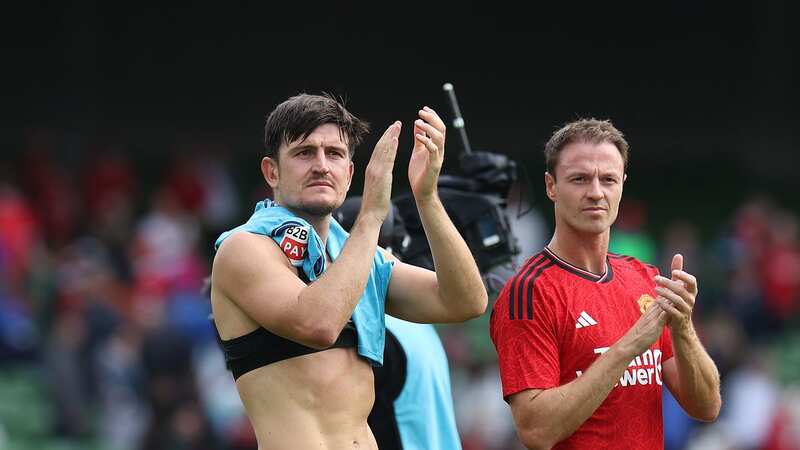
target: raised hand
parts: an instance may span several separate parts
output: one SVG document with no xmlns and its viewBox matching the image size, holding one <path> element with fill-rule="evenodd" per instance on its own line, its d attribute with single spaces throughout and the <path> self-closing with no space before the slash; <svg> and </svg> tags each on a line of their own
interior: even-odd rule
<svg viewBox="0 0 800 450">
<path fill-rule="evenodd" d="M 408 176 L 411 189 L 417 201 L 426 199 L 435 194 L 439 175 L 443 163 L 446 128 L 444 123 L 434 110 L 426 106 L 419 111 L 419 118 L 414 123 L 414 145 L 408 168 Z"/>
<path fill-rule="evenodd" d="M 655 281 L 657 285 L 655 289 L 658 294 L 657 303 L 669 315 L 668 324 L 673 333 L 685 332 L 692 329 L 692 313 L 698 291 L 698 286 L 696 278 L 683 270 L 683 258 L 681 254 L 677 254 L 673 257 L 671 268 L 672 279 L 661 276 L 656 276 Z"/>
<path fill-rule="evenodd" d="M 365 172 L 364 188 L 360 215 L 366 215 L 382 223 L 387 216 L 390 203 L 392 182 L 392 174 L 397 151 L 399 134 L 402 126 L 401 122 L 397 121 L 388 127 L 376 144 Z"/>
<path fill-rule="evenodd" d="M 667 314 L 663 309 L 655 307 L 650 307 L 644 313 L 624 336 L 620 340 L 625 346 L 632 358 L 639 355 L 648 349 L 661 335 L 667 320 Z"/>
</svg>

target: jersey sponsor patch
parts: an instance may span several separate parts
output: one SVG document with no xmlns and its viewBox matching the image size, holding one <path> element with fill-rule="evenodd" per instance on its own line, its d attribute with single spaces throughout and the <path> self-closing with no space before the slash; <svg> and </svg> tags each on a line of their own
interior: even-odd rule
<svg viewBox="0 0 800 450">
<path fill-rule="evenodd" d="M 301 267 L 307 251 L 309 235 L 308 227 L 300 226 L 288 226 L 281 241 L 280 246 L 286 256 L 293 266 L 297 267 Z"/>
<path fill-rule="evenodd" d="M 628 367 L 615 386 L 615 388 L 620 386 L 625 387 L 640 385 L 650 385 L 655 384 L 659 386 L 663 386 L 662 369 L 662 351 L 659 349 L 648 349 L 640 355 L 636 357 L 629 363 Z M 594 354 L 602 355 L 611 347 L 602 347 L 593 349 Z M 580 377 L 584 372 L 581 370 L 576 370 L 576 377 Z"/>
</svg>

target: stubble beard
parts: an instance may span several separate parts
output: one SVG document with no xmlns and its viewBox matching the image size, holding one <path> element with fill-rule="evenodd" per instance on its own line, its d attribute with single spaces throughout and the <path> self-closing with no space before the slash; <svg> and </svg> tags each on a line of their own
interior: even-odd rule
<svg viewBox="0 0 800 450">
<path fill-rule="evenodd" d="M 307 216 L 316 217 L 321 217 L 329 216 L 344 202 L 343 201 L 334 201 L 329 203 L 315 202 L 308 202 L 300 201 L 295 204 L 286 205 L 288 208 Z"/>
<path fill-rule="evenodd" d="M 327 205 L 311 205 L 303 204 L 298 206 L 295 208 L 311 216 L 319 217 L 323 217 L 331 214 L 336 208 L 335 206 Z"/>
<path fill-rule="evenodd" d="M 301 216 L 314 217 L 322 218 L 330 215 L 344 202 L 344 198 L 337 198 L 329 202 L 321 199 L 311 200 L 310 199 L 296 198 L 291 203 L 287 197 L 278 202 L 283 206 Z"/>
</svg>

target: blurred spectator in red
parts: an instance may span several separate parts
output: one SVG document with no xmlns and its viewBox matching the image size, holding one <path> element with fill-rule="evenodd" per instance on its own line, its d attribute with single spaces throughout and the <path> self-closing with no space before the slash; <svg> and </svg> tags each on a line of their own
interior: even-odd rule
<svg viewBox="0 0 800 450">
<path fill-rule="evenodd" d="M 200 225 L 197 218 L 184 209 L 172 190 L 162 188 L 156 194 L 152 204 L 152 208 L 137 225 L 130 254 L 133 263 L 135 282 L 138 289 L 149 286 L 161 288 L 168 294 L 178 290 L 188 290 L 199 291 L 203 279 L 207 273 L 207 267 L 198 254 L 199 247 Z"/>
<path fill-rule="evenodd" d="M 124 280 L 131 280 L 131 270 L 129 258 L 126 252 L 131 238 L 138 191 L 136 187 L 134 169 L 123 148 L 108 146 L 95 153 L 82 173 L 83 191 L 88 213 L 88 231 L 104 242 L 108 249 L 115 270 Z"/>
<path fill-rule="evenodd" d="M 81 215 L 81 207 L 80 194 L 76 188 L 77 184 L 74 174 L 70 172 L 68 167 L 56 159 L 54 155 L 63 154 L 58 152 L 57 138 L 54 133 L 44 130 L 36 130 L 29 133 L 29 141 L 26 150 L 23 154 L 20 174 L 26 194 L 36 207 L 34 211 L 43 227 L 44 235 L 49 243 L 54 247 L 65 245 L 77 232 Z"/>
<path fill-rule="evenodd" d="M 216 231 L 232 224 L 236 219 L 238 200 L 232 179 L 223 159 L 231 151 L 226 146 L 209 143 L 195 143 L 189 144 L 188 148 L 181 148 L 165 178 L 166 187 L 175 197 L 183 209 L 201 220 Z"/>
<path fill-rule="evenodd" d="M 798 222 L 797 217 L 787 211 L 777 210 L 770 214 L 769 235 L 761 261 L 760 267 L 767 310 L 770 314 L 774 324 L 781 327 L 790 319 L 796 311 L 800 294 L 800 241 L 798 241 Z"/>
<path fill-rule="evenodd" d="M 719 263 L 727 267 L 728 298 L 730 307 L 742 324 L 750 337 L 757 339 L 768 338 L 782 332 L 784 324 L 791 320 L 796 312 L 800 293 L 800 245 L 796 215 L 776 207 L 765 198 L 757 197 L 746 202 L 738 211 L 734 220 L 730 239 L 723 248 Z"/>
<path fill-rule="evenodd" d="M 170 193 L 184 211 L 197 217 L 200 217 L 207 197 L 207 189 L 202 178 L 198 162 L 196 155 L 188 152 L 179 152 L 175 157 L 170 169 L 165 178 L 165 187 Z"/>
<path fill-rule="evenodd" d="M 29 283 L 30 274 L 34 255 L 38 254 L 41 247 L 41 235 L 32 209 L 18 190 L 6 181 L 11 177 L 5 177 L 7 171 L 0 167 L 0 208 L 0 365 L 8 359 L 27 358 L 32 357 L 38 344 L 39 336 L 34 322 L 36 307 Z"/>
<path fill-rule="evenodd" d="M 733 230 L 733 234 L 734 242 L 738 248 L 734 255 L 738 257 L 746 257 L 758 261 L 762 260 L 769 240 L 769 218 L 773 209 L 772 202 L 764 197 L 755 197 L 745 202 L 738 210 L 734 219 Z"/>
<path fill-rule="evenodd" d="M 84 170 L 82 177 L 84 192 L 84 197 L 88 211 L 93 217 L 101 216 L 109 209 L 120 203 L 127 204 L 131 203 L 135 193 L 135 178 L 131 164 L 126 155 L 125 151 L 121 148 L 111 146 L 103 149 L 92 156 Z"/>
<path fill-rule="evenodd" d="M 4 181 L 0 181 L 0 276 L 6 285 L 12 287 L 16 290 L 22 287 L 21 284 L 28 271 L 30 259 L 34 252 L 34 246 L 38 243 L 40 238 L 38 224 L 35 218 L 33 209 L 29 206 L 25 199 L 15 187 Z"/>
<path fill-rule="evenodd" d="M 760 450 L 796 450 L 800 449 L 800 409 L 796 405 L 800 402 L 800 398 L 794 398 L 779 405 L 774 416 L 765 440 Z M 796 392 L 793 396 L 797 397 Z"/>
</svg>

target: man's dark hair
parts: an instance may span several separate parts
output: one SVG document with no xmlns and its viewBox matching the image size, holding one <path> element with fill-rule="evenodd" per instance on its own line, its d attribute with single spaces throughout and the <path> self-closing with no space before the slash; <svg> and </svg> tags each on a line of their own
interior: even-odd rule
<svg viewBox="0 0 800 450">
<path fill-rule="evenodd" d="M 625 168 L 627 167 L 629 146 L 622 133 L 608 120 L 581 119 L 567 124 L 555 132 L 547 143 L 544 150 L 546 169 L 555 179 L 555 169 L 558 163 L 560 154 L 564 147 L 574 142 L 588 142 L 596 145 L 605 142 L 615 145 L 621 154 Z"/>
<path fill-rule="evenodd" d="M 312 95 L 303 93 L 289 98 L 277 106 L 267 117 L 265 128 L 264 144 L 267 157 L 277 158 L 280 145 L 300 139 L 304 139 L 318 127 L 325 124 L 335 124 L 339 129 L 340 135 L 347 144 L 351 159 L 357 146 L 361 143 L 364 136 L 369 130 L 369 124 L 359 119 L 346 110 L 342 101 L 325 92 L 321 95 Z"/>
</svg>

